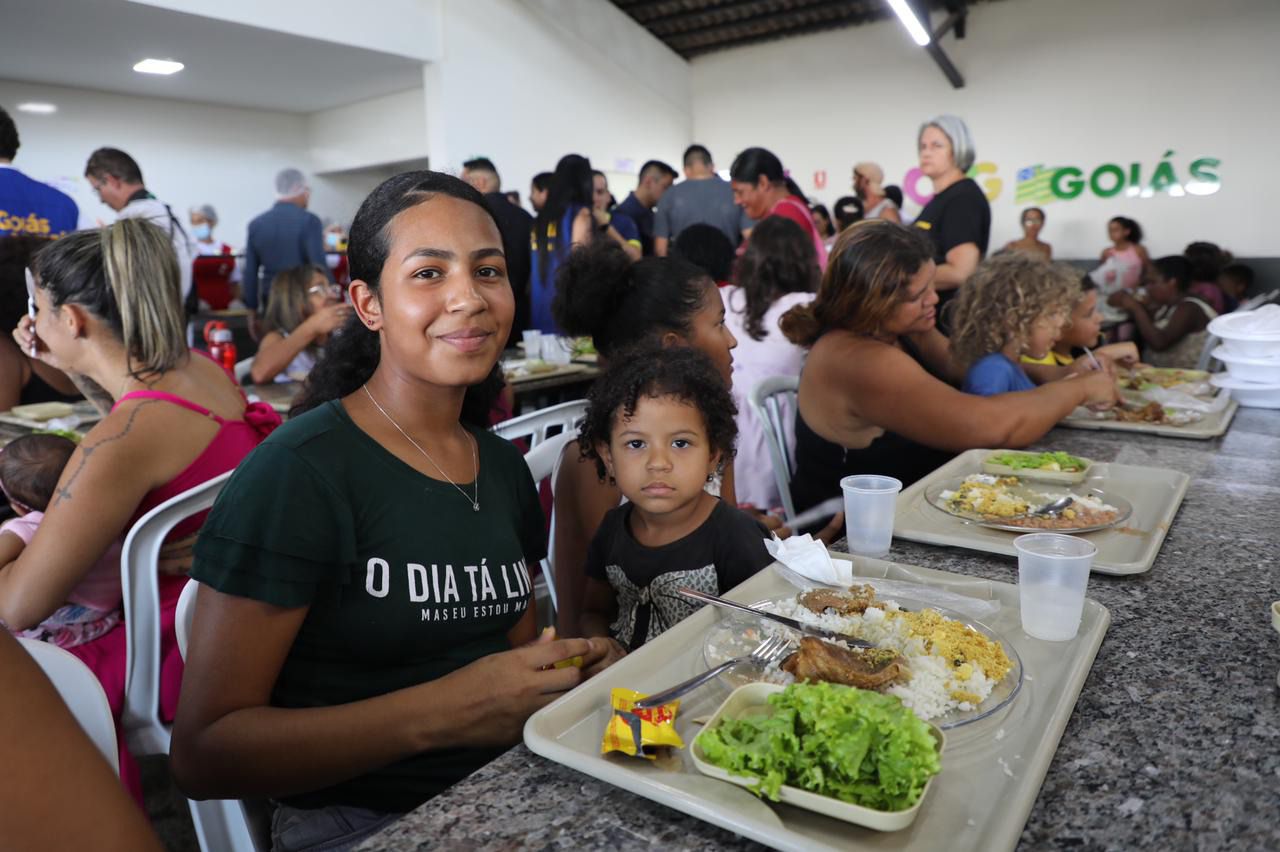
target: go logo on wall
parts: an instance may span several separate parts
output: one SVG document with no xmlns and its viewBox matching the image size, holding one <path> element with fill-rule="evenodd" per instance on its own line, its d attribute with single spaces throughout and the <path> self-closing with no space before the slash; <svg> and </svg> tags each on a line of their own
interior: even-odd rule
<svg viewBox="0 0 1280 852">
<path fill-rule="evenodd" d="M 1145 176 L 1141 163 L 1130 163 L 1127 169 L 1116 163 L 1102 163 L 1087 173 L 1081 168 L 1070 166 L 1052 168 L 1036 165 L 1018 171 L 1015 201 L 1019 204 L 1042 204 L 1078 198 L 1087 191 L 1099 198 L 1107 199 L 1122 195 L 1128 198 L 1151 198 L 1161 193 L 1173 198 L 1189 195 L 1208 196 L 1220 191 L 1221 183 L 1217 170 L 1222 163 L 1219 159 L 1206 157 L 1193 160 L 1187 168 L 1187 180 L 1181 180 L 1172 158 L 1175 152 L 1169 149 Z"/>
<path fill-rule="evenodd" d="M 994 162 L 982 161 L 974 164 L 965 175 L 981 186 L 989 202 L 994 202 L 1001 194 L 1003 187 L 1003 181 L 998 175 L 998 167 Z M 925 187 L 930 187 L 929 181 L 918 167 L 912 167 L 904 176 L 902 184 L 904 195 L 915 203 L 923 207 L 933 198 L 933 193 L 928 191 L 921 192 L 920 187 L 922 179 Z"/>
</svg>

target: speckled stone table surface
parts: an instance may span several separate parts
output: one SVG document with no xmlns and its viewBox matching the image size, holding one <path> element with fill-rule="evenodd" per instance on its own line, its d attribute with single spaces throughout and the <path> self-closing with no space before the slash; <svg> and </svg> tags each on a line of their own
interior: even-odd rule
<svg viewBox="0 0 1280 852">
<path fill-rule="evenodd" d="M 1040 444 L 1098 460 L 1175 469 L 1191 475 L 1189 491 L 1150 573 L 1127 577 L 1092 576 L 1088 595 L 1109 608 L 1113 619 L 1023 832 L 1018 849 L 1280 850 L 1280 638 L 1270 625 L 1269 604 L 1280 597 L 1280 412 L 1241 409 L 1225 437 L 1204 442 L 1116 433 L 1056 429 Z M 519 746 L 399 821 L 360 848 L 367 850 L 458 849 L 745 849 L 761 848 L 752 842 L 539 757 Z M 895 541 L 889 560 L 1016 583 L 1015 560 L 981 553 Z"/>
</svg>

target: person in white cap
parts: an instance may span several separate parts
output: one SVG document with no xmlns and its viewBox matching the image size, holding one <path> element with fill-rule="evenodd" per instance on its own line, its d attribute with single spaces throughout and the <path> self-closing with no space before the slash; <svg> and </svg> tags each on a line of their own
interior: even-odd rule
<svg viewBox="0 0 1280 852">
<path fill-rule="evenodd" d="M 885 194 L 883 187 L 884 179 L 883 169 L 878 164 L 871 162 L 861 162 L 853 167 L 852 189 L 862 202 L 865 210 L 863 218 L 868 219 L 881 218 L 896 222 L 902 222 L 897 204 Z"/>
<path fill-rule="evenodd" d="M 306 210 L 310 197 L 310 189 L 302 172 L 294 168 L 285 168 L 276 175 L 275 184 L 277 200 L 273 207 L 250 222 L 246 241 L 243 277 L 243 301 L 249 309 L 257 310 L 267 303 L 270 283 L 277 273 L 305 264 L 312 264 L 325 270 L 332 280 L 325 258 L 323 228 L 320 218 Z"/>
</svg>

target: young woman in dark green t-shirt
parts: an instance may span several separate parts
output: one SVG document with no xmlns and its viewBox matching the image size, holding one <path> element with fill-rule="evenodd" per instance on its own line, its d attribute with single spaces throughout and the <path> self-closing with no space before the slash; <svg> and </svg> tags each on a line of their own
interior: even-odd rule
<svg viewBox="0 0 1280 852">
<path fill-rule="evenodd" d="M 454 177 L 414 171 L 388 180 L 366 199 L 352 224 L 350 246 L 354 315 L 325 350 L 293 419 L 235 473 L 211 514 L 197 547 L 194 576 L 201 581 L 172 751 L 173 772 L 187 794 L 202 797 L 268 797 L 282 802 L 273 827 L 277 849 L 359 839 L 453 783 L 519 740 L 525 719 L 604 664 L 604 643 L 582 639 L 537 641 L 528 569 L 546 551 L 543 523 L 531 477 L 514 448 L 466 420 L 468 389 L 491 377 L 511 325 L 514 303 L 498 228 L 479 194 Z M 545 667 L 578 655 L 585 657 L 585 669 Z"/>
</svg>

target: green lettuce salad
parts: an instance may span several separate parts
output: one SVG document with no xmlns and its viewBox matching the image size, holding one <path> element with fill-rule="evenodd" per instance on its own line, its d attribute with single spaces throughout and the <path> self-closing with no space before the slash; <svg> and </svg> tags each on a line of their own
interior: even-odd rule
<svg viewBox="0 0 1280 852">
<path fill-rule="evenodd" d="M 1030 469 L 1059 471 L 1073 473 L 1084 469 L 1085 461 L 1061 451 L 1036 453 L 1008 452 L 994 454 L 987 460 L 991 463 L 1005 466 L 1015 469 Z"/>
<path fill-rule="evenodd" d="M 773 715 L 738 719 L 725 719 L 699 736 L 698 744 L 707 760 L 734 774 L 757 779 L 752 789 L 756 794 L 777 802 L 780 788 L 785 785 L 881 811 L 903 811 L 918 802 L 927 781 L 941 770 L 936 742 L 928 726 L 896 697 L 830 683 L 794 684 L 768 697 Z"/>
</svg>

